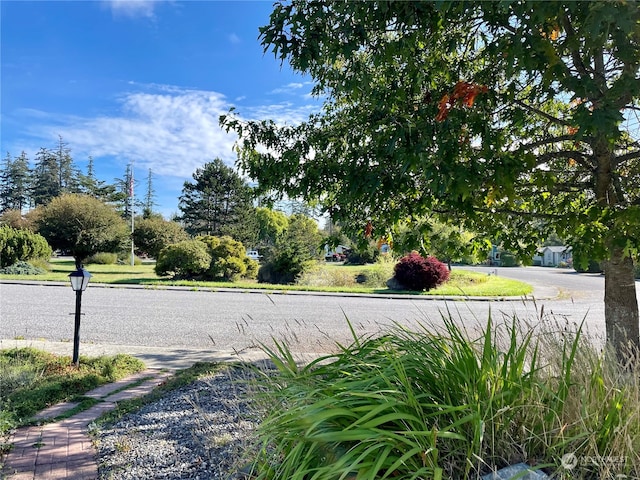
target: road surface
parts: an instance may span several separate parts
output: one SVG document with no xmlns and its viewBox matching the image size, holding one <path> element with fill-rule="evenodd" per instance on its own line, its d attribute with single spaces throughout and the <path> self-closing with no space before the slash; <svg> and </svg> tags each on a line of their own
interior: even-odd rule
<svg viewBox="0 0 640 480">
<path fill-rule="evenodd" d="M 470 329 L 486 321 L 490 311 L 494 318 L 517 316 L 520 321 L 535 324 L 554 321 L 580 323 L 584 318 L 590 334 L 600 338 L 604 333 L 603 278 L 598 275 L 579 275 L 568 271 L 532 267 L 500 269 L 478 267 L 479 270 L 524 280 L 544 289 L 556 285 L 560 296 L 552 300 L 478 301 L 450 301 L 409 298 L 398 299 L 323 295 L 195 291 L 187 289 L 105 288 L 91 284 L 82 297 L 81 345 L 121 345 L 170 350 L 205 349 L 211 351 L 227 352 L 251 350 L 259 343 L 271 344 L 273 338 L 285 341 L 294 352 L 323 353 L 333 348 L 335 342 L 352 343 L 350 324 L 358 335 L 375 334 L 395 323 L 408 326 L 427 325 L 431 328 L 441 324 L 440 317 L 448 311 Z M 7 340 L 22 339 L 29 341 L 70 342 L 73 336 L 74 293 L 68 285 L 29 285 L 0 283 L 0 338 L 7 347 Z"/>
</svg>

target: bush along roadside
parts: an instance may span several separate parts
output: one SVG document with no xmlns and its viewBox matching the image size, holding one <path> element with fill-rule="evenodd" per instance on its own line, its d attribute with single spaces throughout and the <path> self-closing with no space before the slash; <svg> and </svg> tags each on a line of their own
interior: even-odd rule
<svg viewBox="0 0 640 480">
<path fill-rule="evenodd" d="M 640 478 L 640 367 L 635 363 L 624 368 L 600 354 L 578 327 L 548 323 L 545 331 L 521 328 L 520 319 L 496 326 L 490 317 L 480 334 L 471 336 L 450 318 L 444 318 L 444 330 L 430 325 L 414 332 L 398 327 L 382 337 L 357 339 L 338 353 L 300 368 L 285 344 L 277 344 L 273 350 L 266 349 L 277 368 L 277 375 L 264 376 L 260 400 L 269 414 L 259 428 L 260 442 L 247 455 L 255 479 L 310 478 L 318 479 L 439 478 L 474 478 L 514 463 L 525 462 L 558 478 Z M 595 462 L 567 462 L 571 459 L 601 459 Z"/>
</svg>

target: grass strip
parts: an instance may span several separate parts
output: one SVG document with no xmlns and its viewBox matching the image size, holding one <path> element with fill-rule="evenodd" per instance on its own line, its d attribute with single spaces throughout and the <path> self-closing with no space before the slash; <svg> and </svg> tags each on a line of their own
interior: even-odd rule
<svg viewBox="0 0 640 480">
<path fill-rule="evenodd" d="M 320 263 L 305 284 L 285 285 L 262 284 L 255 281 L 219 282 L 184 280 L 176 280 L 158 277 L 152 264 L 134 265 L 106 265 L 92 264 L 87 267 L 93 275 L 92 282 L 113 285 L 142 285 L 151 288 L 160 288 L 177 286 L 190 288 L 195 291 L 220 289 L 259 290 L 266 292 L 312 291 L 332 293 L 377 294 L 387 295 L 466 296 L 496 297 L 521 296 L 530 294 L 533 290 L 531 286 L 523 282 L 507 278 L 459 269 L 454 269 L 448 283 L 428 292 L 419 292 L 387 289 L 384 282 L 393 275 L 391 265 L 340 265 Z M 0 279 L 17 280 L 62 281 L 67 282 L 69 273 L 76 269 L 73 261 L 53 259 L 50 263 L 52 271 L 39 275 L 0 275 Z M 361 275 L 374 280 L 359 285 L 354 278 Z M 324 277 L 323 281 L 318 281 L 317 277 Z"/>
<path fill-rule="evenodd" d="M 116 381 L 143 370 L 144 366 L 143 362 L 132 356 L 123 354 L 90 358 L 81 356 L 79 367 L 72 366 L 70 356 L 59 356 L 30 347 L 0 350 L 0 436 L 15 427 L 29 424 L 36 413 L 58 403 L 80 398 L 89 391 L 102 385 Z"/>
</svg>

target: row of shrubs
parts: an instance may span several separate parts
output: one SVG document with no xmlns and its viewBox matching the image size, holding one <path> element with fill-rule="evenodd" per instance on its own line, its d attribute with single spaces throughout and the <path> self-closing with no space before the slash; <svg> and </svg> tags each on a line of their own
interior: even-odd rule
<svg viewBox="0 0 640 480">
<path fill-rule="evenodd" d="M 155 268 L 156 273 L 161 276 L 171 275 L 175 278 L 210 280 L 236 280 L 242 277 L 255 278 L 258 268 L 258 263 L 246 256 L 244 245 L 228 236 L 217 237 L 213 236 L 200 236 L 193 240 L 188 240 L 169 245 L 160 251 Z"/>
<path fill-rule="evenodd" d="M 276 249 L 269 254 L 266 262 L 260 268 L 257 262 L 247 257 L 243 244 L 228 236 L 200 236 L 195 239 L 183 241 L 169 245 L 160 251 L 155 268 L 156 273 L 161 276 L 171 275 L 175 278 L 232 281 L 242 278 L 258 278 L 258 282 L 278 284 L 295 283 L 314 263 L 305 252 L 294 244 Z M 41 235 L 25 230 L 17 229 L 7 226 L 0 226 L 0 268 L 2 273 L 25 274 L 42 274 L 42 269 L 29 265 L 28 260 L 44 260 L 52 256 L 52 251 L 46 240 Z M 446 281 L 450 275 L 446 266 L 433 257 L 422 257 L 417 252 L 413 252 L 396 263 L 394 277 L 398 288 L 421 291 L 432 289 Z M 120 259 L 116 253 L 99 252 L 85 260 L 89 264 L 116 264 Z M 351 263 L 362 263 L 374 260 L 375 255 L 370 252 L 350 256 Z M 134 263 L 141 264 L 140 258 L 134 257 Z"/>
<path fill-rule="evenodd" d="M 304 278 L 304 274 L 309 271 L 312 261 L 301 261 L 294 249 L 279 250 L 269 255 L 266 262 L 258 270 L 258 263 L 246 256 L 244 246 L 230 237 L 200 236 L 193 240 L 182 241 L 164 248 L 159 254 L 155 269 L 156 273 L 161 276 L 171 275 L 175 278 L 209 280 L 236 280 L 240 278 L 257 278 L 260 283 L 289 284 Z M 449 271 L 446 265 L 433 257 L 423 257 L 415 251 L 399 260 L 394 269 L 394 288 L 420 291 L 432 289 L 449 280 Z"/>
</svg>

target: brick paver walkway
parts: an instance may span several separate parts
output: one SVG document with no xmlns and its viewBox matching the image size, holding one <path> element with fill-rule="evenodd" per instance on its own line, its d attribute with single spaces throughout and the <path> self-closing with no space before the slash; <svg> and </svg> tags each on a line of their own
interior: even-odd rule
<svg viewBox="0 0 640 480">
<path fill-rule="evenodd" d="M 103 414 L 115 408 L 117 402 L 142 396 L 148 393 L 167 379 L 172 373 L 155 370 L 146 370 L 119 381 L 98 388 L 84 395 L 100 401 L 96 405 L 61 421 L 42 425 L 20 428 L 10 438 L 13 448 L 6 457 L 2 478 L 9 480 L 56 480 L 60 479 L 75 480 L 95 480 L 98 473 L 95 449 L 87 432 L 88 425 Z M 49 419 L 54 418 L 75 407 L 73 403 L 63 403 L 51 407 L 37 415 L 37 419 Z M 140 385 L 135 384 L 145 379 Z"/>
</svg>

